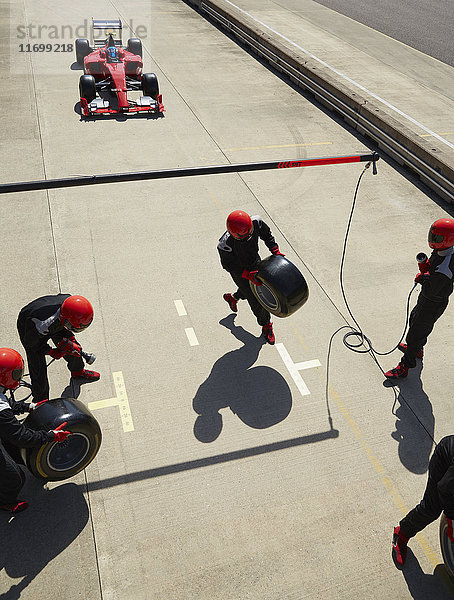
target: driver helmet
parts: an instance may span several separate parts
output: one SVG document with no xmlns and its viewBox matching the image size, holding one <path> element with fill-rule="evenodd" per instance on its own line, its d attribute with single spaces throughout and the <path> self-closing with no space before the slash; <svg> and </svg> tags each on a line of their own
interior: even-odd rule
<svg viewBox="0 0 454 600">
<path fill-rule="evenodd" d="M 107 49 L 107 56 L 108 60 L 112 61 L 116 61 L 118 58 L 118 51 L 116 47 L 110 46 Z"/>
</svg>

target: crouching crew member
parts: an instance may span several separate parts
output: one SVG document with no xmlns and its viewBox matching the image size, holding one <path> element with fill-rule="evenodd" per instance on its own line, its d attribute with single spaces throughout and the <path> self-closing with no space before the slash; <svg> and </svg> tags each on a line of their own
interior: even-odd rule
<svg viewBox="0 0 454 600">
<path fill-rule="evenodd" d="M 71 378 L 80 378 L 88 382 L 97 381 L 100 377 L 99 373 L 85 369 L 83 359 L 81 355 L 82 349 L 74 336 L 74 332 L 81 332 L 89 326 L 93 319 L 93 308 L 89 301 L 82 296 L 65 294 L 58 294 L 41 297 L 31 302 L 20 311 L 17 322 L 17 327 L 22 344 L 26 352 L 34 402 L 38 402 L 49 398 L 49 384 L 47 375 L 46 354 L 56 359 L 64 358 L 71 373 Z M 56 347 L 52 349 L 47 342 L 51 339 Z"/>
<path fill-rule="evenodd" d="M 241 299 L 247 300 L 253 313 L 262 329 L 262 333 L 268 343 L 275 344 L 275 338 L 269 313 L 258 301 L 251 290 L 248 279 L 257 285 L 262 285 L 256 278 L 258 265 L 260 261 L 258 240 L 261 238 L 272 254 L 284 256 L 280 251 L 268 225 L 258 216 L 250 217 L 245 211 L 237 210 L 229 214 L 227 218 L 227 230 L 219 240 L 218 247 L 222 267 L 229 272 L 238 289 L 233 294 L 227 293 L 223 296 L 233 312 L 237 312 L 237 302 Z"/>
<path fill-rule="evenodd" d="M 426 268 L 416 276 L 415 281 L 421 284 L 421 289 L 417 302 L 410 315 L 409 328 L 406 338 L 406 344 L 400 344 L 399 348 L 404 352 L 401 362 L 393 369 L 385 373 L 386 378 L 393 379 L 408 377 L 408 369 L 416 366 L 416 358 L 423 358 L 423 348 L 436 322 L 448 306 L 449 298 L 453 290 L 454 264 L 454 219 L 444 218 L 434 222 L 429 230 L 428 242 L 433 251 L 427 262 Z"/>
<path fill-rule="evenodd" d="M 407 552 L 407 544 L 410 538 L 414 536 L 429 524 L 437 519 L 443 510 L 447 518 L 447 534 L 451 541 L 454 542 L 452 523 L 454 516 L 454 434 L 443 438 L 436 446 L 429 463 L 427 486 L 421 502 L 402 519 L 399 524 L 394 530 L 393 543 L 393 557 L 398 566 L 404 566 Z"/>
<path fill-rule="evenodd" d="M 20 354 L 11 348 L 0 348 L 0 509 L 15 513 L 28 509 L 28 503 L 18 499 L 18 495 L 25 482 L 24 472 L 16 461 L 21 461 L 16 448 L 39 447 L 48 442 L 57 441 L 63 441 L 72 433 L 64 430 L 44 431 L 34 431 L 24 426 L 15 416 L 5 394 L 6 390 L 13 390 L 18 387 L 24 368 L 24 363 Z"/>
</svg>

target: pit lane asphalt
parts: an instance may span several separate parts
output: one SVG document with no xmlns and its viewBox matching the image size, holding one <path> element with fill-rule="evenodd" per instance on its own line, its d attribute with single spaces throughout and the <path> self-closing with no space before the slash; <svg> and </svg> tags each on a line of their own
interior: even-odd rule
<svg viewBox="0 0 454 600">
<path fill-rule="evenodd" d="M 389 553 L 393 525 L 422 497 L 432 440 L 451 433 L 452 341 L 449 307 L 431 335 L 423 365 L 401 384 L 401 395 L 392 412 L 394 397 L 370 357 L 350 354 L 337 338 L 331 362 L 329 401 L 325 401 L 326 354 L 330 335 L 346 322 L 338 281 L 340 252 L 354 189 L 362 164 L 310 169 L 60 190 L 3 197 L 3 345 L 20 348 L 14 324 L 20 306 L 41 294 L 63 291 L 84 294 L 94 302 L 97 320 L 80 338 L 85 349 L 96 353 L 101 382 L 81 388 L 80 399 L 88 403 L 116 397 L 114 373 L 122 372 L 135 429 L 125 433 L 120 412 L 115 406 L 95 411 L 105 435 L 99 456 L 82 475 L 44 490 L 31 480 L 23 492 L 33 506 L 9 524 L 3 514 L 0 587 L 6 598 L 244 598 L 449 598 L 451 593 L 444 583 L 435 523 L 411 544 L 408 570 L 396 572 Z M 63 53 L 20 55 L 8 30 L 23 22 L 70 24 L 75 26 L 93 13 L 93 3 L 50 6 L 14 3 L 8 20 L 2 13 L 2 154 L 1 181 L 206 164 L 368 152 L 362 141 L 269 71 L 182 2 L 160 0 L 151 5 L 133 0 L 116 6 L 124 20 L 147 25 L 145 66 L 157 73 L 167 111 L 164 119 L 113 119 L 84 122 L 76 112 L 78 75 L 71 55 Z M 396 343 L 403 323 L 405 300 L 416 269 L 414 255 L 424 249 L 429 223 L 451 210 L 382 159 L 377 177 L 368 172 L 363 177 L 347 255 L 345 284 L 354 314 L 380 351 Z M 306 306 L 287 320 L 274 319 L 276 336 L 294 363 L 319 359 L 323 367 L 300 372 L 311 394 L 302 396 L 276 346 L 261 346 L 254 318 L 244 304 L 233 320 L 221 295 L 233 286 L 219 265 L 216 247 L 228 211 L 241 207 L 268 220 L 282 250 L 306 275 L 312 293 Z M 68 384 L 64 366 L 58 363 L 50 368 L 52 390 L 58 395 Z M 114 18 L 114 4 L 98 1 L 94 17 Z M 191 346 L 185 331 L 192 328 L 199 344 Z M 398 353 L 381 362 L 386 369 L 398 361 Z M 179 314 L 174 301 L 181 300 L 187 314 Z"/>
</svg>

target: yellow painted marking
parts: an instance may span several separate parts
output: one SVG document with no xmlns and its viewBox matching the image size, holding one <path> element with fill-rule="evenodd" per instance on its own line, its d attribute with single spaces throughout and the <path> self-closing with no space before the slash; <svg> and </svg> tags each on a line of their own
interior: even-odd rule
<svg viewBox="0 0 454 600">
<path fill-rule="evenodd" d="M 359 427 L 336 391 L 330 386 L 328 386 L 329 395 L 334 401 L 363 449 L 368 457 L 372 465 L 379 476 L 385 488 L 403 517 L 409 512 L 409 510 L 395 485 L 385 473 L 385 469 L 378 459 L 373 451 L 366 441 Z M 430 544 L 427 538 L 420 532 L 415 536 L 426 557 L 434 569 L 440 562 L 440 554 Z M 292 323 L 292 329 L 304 348 L 308 349 L 301 336 Z M 446 584 L 449 579 L 449 575 L 441 575 Z M 325 375 L 319 370 L 319 375 L 323 380 Z"/>
<path fill-rule="evenodd" d="M 121 371 L 112 373 L 117 396 L 117 397 L 109 399 L 91 402 L 88 403 L 88 408 L 91 410 L 101 409 L 114 406 L 118 406 L 120 411 L 120 416 L 122 421 L 123 429 L 126 432 L 134 431 L 134 426 L 131 412 L 124 382 L 123 376 Z"/>
<path fill-rule="evenodd" d="M 252 150 L 265 149 L 288 148 L 300 147 L 309 146 L 330 145 L 334 142 L 317 142 L 315 143 L 300 143 L 294 144 L 272 145 L 265 145 L 261 146 L 245 147 L 227 148 L 226 151 L 231 151 Z"/>
<path fill-rule="evenodd" d="M 454 135 L 454 132 L 447 132 L 443 133 L 436 134 L 442 136 L 450 135 Z M 433 134 L 420 134 L 420 137 L 433 137 Z"/>
</svg>

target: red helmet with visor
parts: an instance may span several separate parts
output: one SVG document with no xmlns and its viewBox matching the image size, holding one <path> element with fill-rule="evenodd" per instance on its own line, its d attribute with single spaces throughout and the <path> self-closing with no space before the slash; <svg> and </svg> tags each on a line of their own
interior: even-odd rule
<svg viewBox="0 0 454 600">
<path fill-rule="evenodd" d="M 430 228 L 428 235 L 428 244 L 432 249 L 441 250 L 454 246 L 454 219 L 448 218 L 443 218 L 434 222 Z"/>
<path fill-rule="evenodd" d="M 235 239 L 243 241 L 248 240 L 251 236 L 253 232 L 253 225 L 251 217 L 245 212 L 241 210 L 236 210 L 228 215 L 226 224 L 228 232 L 232 235 Z"/>
<path fill-rule="evenodd" d="M 74 332 L 80 332 L 87 328 L 92 322 L 94 313 L 92 305 L 85 297 L 77 295 L 73 295 L 64 300 L 60 310 L 60 319 L 65 328 Z"/>
<path fill-rule="evenodd" d="M 13 390 L 17 388 L 24 372 L 24 362 L 20 354 L 16 351 L 10 348 L 0 348 L 0 386 Z"/>
</svg>

